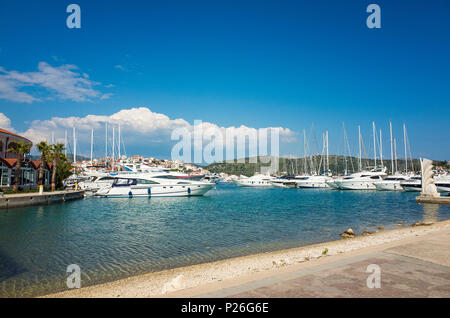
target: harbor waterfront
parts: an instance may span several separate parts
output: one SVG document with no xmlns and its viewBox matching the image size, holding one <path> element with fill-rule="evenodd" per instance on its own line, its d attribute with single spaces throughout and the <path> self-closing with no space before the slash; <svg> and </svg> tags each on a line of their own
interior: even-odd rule
<svg viewBox="0 0 450 318">
<path fill-rule="evenodd" d="M 90 198 L 50 205 L 4 210 L 0 213 L 0 297 L 38 296 L 66 290 L 67 266 L 75 263 L 81 267 L 82 287 L 116 280 L 136 275 L 241 256 L 302 246 L 339 239 L 339 234 L 351 227 L 357 235 L 367 231 L 376 232 L 381 225 L 387 230 L 421 221 L 432 222 L 450 219 L 450 205 L 418 204 L 415 200 L 418 193 L 367 191 L 331 191 L 319 189 L 245 188 L 230 184 L 218 184 L 216 188 L 201 197 L 147 198 Z"/>
<path fill-rule="evenodd" d="M 73 190 L 65 191 L 47 192 L 41 194 L 37 192 L 33 193 L 24 193 L 12 194 L 4 195 L 0 196 L 0 210 L 3 209 L 31 206 L 40 205 L 45 205 L 59 202 L 63 202 L 80 199 L 84 197 L 84 191 L 78 190 L 79 191 Z"/>
</svg>

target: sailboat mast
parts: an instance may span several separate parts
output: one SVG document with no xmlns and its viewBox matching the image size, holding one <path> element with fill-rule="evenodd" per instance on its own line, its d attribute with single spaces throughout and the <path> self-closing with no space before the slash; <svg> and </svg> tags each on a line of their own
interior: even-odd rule
<svg viewBox="0 0 450 318">
<path fill-rule="evenodd" d="M 91 144 L 90 155 L 91 167 L 93 163 L 93 144 L 94 132 L 92 128 L 91 131 Z"/>
<path fill-rule="evenodd" d="M 76 160 L 76 150 L 77 152 L 76 143 L 76 134 L 75 127 L 73 127 L 73 150 L 74 148 L 73 153 L 73 161 L 75 164 Z"/>
<path fill-rule="evenodd" d="M 374 167 L 376 170 L 377 165 L 377 161 L 376 148 L 376 130 L 374 120 L 373 122 L 373 139 L 374 147 L 373 145 L 374 149 Z"/>
<path fill-rule="evenodd" d="M 391 173 L 394 174 L 394 159 L 393 150 L 392 129 L 392 122 L 390 122 L 390 140 L 391 156 Z"/>
<path fill-rule="evenodd" d="M 347 163 L 347 155 L 346 138 L 346 134 L 345 125 L 343 122 L 343 128 L 344 144 L 344 165 L 345 169 L 344 171 L 344 175 L 347 175 L 347 168 L 348 170 Z"/>
<path fill-rule="evenodd" d="M 307 156 L 306 139 L 306 131 L 304 128 L 304 172 L 306 176 L 307 173 Z"/>
<path fill-rule="evenodd" d="M 326 152 L 327 168 L 327 173 L 329 170 L 329 154 L 328 139 L 328 129 L 326 132 Z"/>
<path fill-rule="evenodd" d="M 383 166 L 383 152 L 382 137 L 382 133 L 381 128 L 379 132 L 380 134 L 379 138 L 380 148 L 380 156 L 381 166 L 383 169 L 384 164 Z"/>
<path fill-rule="evenodd" d="M 408 166 L 407 159 L 408 159 L 407 156 L 407 150 L 406 133 L 406 128 L 405 124 L 403 124 L 404 140 L 404 145 L 405 161 L 405 172 L 407 173 L 408 168 L 407 164 Z"/>
<path fill-rule="evenodd" d="M 359 145 L 359 170 L 362 171 L 362 161 L 361 144 L 361 136 L 360 127 L 358 124 L 358 129 Z"/>
<path fill-rule="evenodd" d="M 107 162 L 108 146 L 108 124 L 109 123 L 105 122 L 105 166 L 107 166 Z"/>
<path fill-rule="evenodd" d="M 119 122 L 118 129 L 118 158 L 120 161 L 121 155 L 121 127 Z"/>
<path fill-rule="evenodd" d="M 66 128 L 65 132 L 64 147 L 65 145 L 64 154 L 67 158 L 68 139 L 67 130 Z"/>
<path fill-rule="evenodd" d="M 398 171 L 397 156 L 396 140 L 394 137 L 394 154 L 395 158 L 394 156 L 395 160 L 395 169 L 396 173 Z"/>
<path fill-rule="evenodd" d="M 112 168 L 114 169 L 115 153 L 115 128 L 113 125 L 112 132 Z"/>
</svg>

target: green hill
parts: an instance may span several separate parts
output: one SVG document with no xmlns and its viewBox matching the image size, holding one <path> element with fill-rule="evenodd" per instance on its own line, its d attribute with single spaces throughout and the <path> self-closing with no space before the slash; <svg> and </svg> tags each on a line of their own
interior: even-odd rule
<svg viewBox="0 0 450 318">
<path fill-rule="evenodd" d="M 237 160 L 231 160 L 210 164 L 204 168 L 214 173 L 222 173 L 251 176 L 261 171 L 261 167 L 267 167 L 271 164 L 266 164 L 261 162 L 260 157 L 256 157 L 256 163 L 250 163 L 249 158 L 245 158 L 245 162 L 237 162 Z M 349 157 L 334 155 L 329 155 L 329 167 L 333 175 L 343 175 L 346 166 L 348 173 L 357 172 L 359 159 L 354 157 Z M 301 174 L 305 173 L 305 158 L 285 158 L 281 157 L 279 160 L 279 170 L 278 174 Z M 319 155 L 306 158 L 306 172 L 315 171 L 324 171 L 324 159 Z M 420 161 L 417 159 L 408 160 L 408 170 L 420 171 Z M 374 163 L 374 159 L 362 159 L 362 165 L 363 169 L 373 167 Z M 405 164 L 404 160 L 397 160 L 397 170 L 401 171 L 405 170 Z M 390 173 L 391 167 L 391 160 L 382 160 Z M 379 166 L 379 159 L 376 164 Z"/>
</svg>

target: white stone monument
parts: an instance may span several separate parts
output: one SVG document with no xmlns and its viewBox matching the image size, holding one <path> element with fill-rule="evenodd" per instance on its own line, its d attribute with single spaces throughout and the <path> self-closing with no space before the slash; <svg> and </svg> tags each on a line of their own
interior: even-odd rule
<svg viewBox="0 0 450 318">
<path fill-rule="evenodd" d="M 434 183 L 434 179 L 433 178 L 434 174 L 432 161 L 428 159 L 421 159 L 422 181 L 422 187 L 421 196 L 430 197 L 440 197 L 440 196 Z"/>
</svg>

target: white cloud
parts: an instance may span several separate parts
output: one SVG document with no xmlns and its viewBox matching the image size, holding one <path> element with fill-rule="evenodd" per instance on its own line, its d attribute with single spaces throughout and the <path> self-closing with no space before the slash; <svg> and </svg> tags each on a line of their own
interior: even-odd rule
<svg viewBox="0 0 450 318">
<path fill-rule="evenodd" d="M 0 112 L 0 128 L 13 132 L 15 132 L 14 128 L 12 128 L 11 124 L 11 120 L 4 114 Z"/>
<path fill-rule="evenodd" d="M 57 98 L 79 102 L 86 101 L 90 101 L 97 98 L 104 99 L 111 95 L 101 93 L 93 87 L 101 83 L 91 81 L 88 74 L 75 72 L 79 69 L 76 65 L 65 64 L 58 67 L 54 67 L 45 62 L 39 62 L 37 72 L 30 72 L 8 71 L 0 66 L 0 98 L 17 102 L 30 103 L 43 100 L 41 98 L 34 96 L 31 93 L 20 90 L 24 87 L 34 87 L 43 88 L 50 93 L 49 98 L 56 96 Z"/>
<path fill-rule="evenodd" d="M 111 139 L 111 132 L 113 125 L 116 130 L 116 138 L 118 125 L 120 124 L 122 135 L 125 139 L 128 147 L 143 147 L 158 144 L 167 146 L 168 151 L 175 142 L 171 138 L 172 131 L 177 128 L 186 128 L 191 134 L 194 130 L 194 125 L 181 118 L 173 119 L 164 114 L 153 112 L 148 107 L 140 107 L 136 108 L 123 109 L 109 116 L 95 115 L 88 115 L 84 117 L 54 117 L 48 120 L 37 120 L 32 122 L 28 130 L 21 134 L 36 143 L 45 140 L 50 140 L 52 131 L 59 142 L 63 141 L 66 129 L 71 136 L 72 127 L 76 127 L 78 143 L 89 145 L 90 132 L 93 128 L 97 137 L 101 135 L 100 142 L 104 144 L 105 122 L 109 124 L 109 133 Z M 262 130 L 242 125 L 238 127 L 222 127 L 210 122 L 202 122 L 204 132 L 206 129 L 217 130 L 223 133 L 230 132 L 236 136 L 246 135 L 247 136 L 253 136 Z M 295 141 L 295 133 L 288 128 L 278 127 L 272 127 L 278 130 L 281 142 L 291 142 Z M 203 142 L 203 148 L 209 141 L 207 140 Z"/>
</svg>

